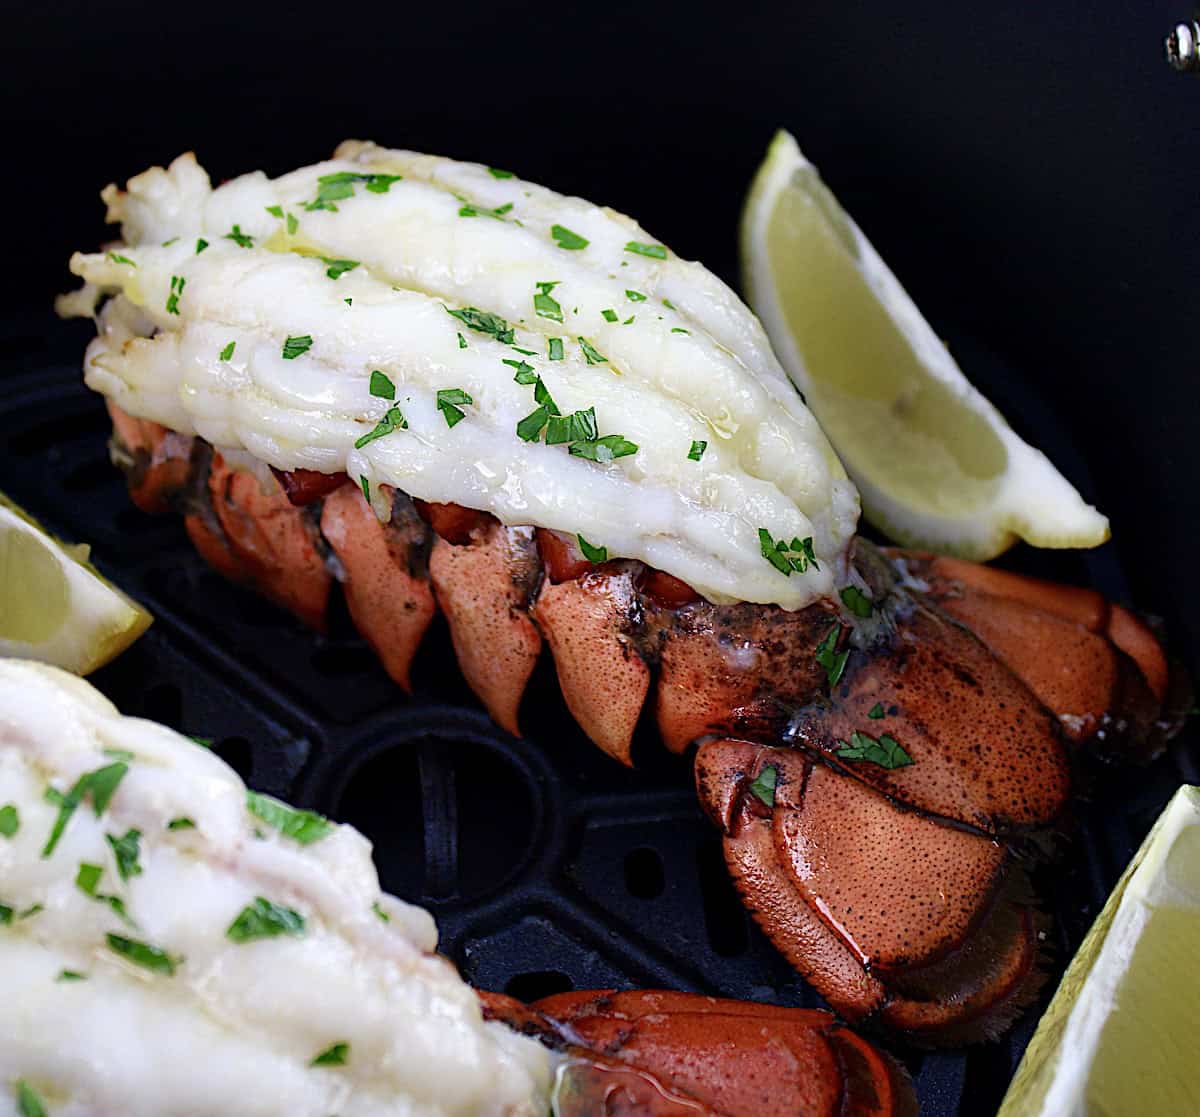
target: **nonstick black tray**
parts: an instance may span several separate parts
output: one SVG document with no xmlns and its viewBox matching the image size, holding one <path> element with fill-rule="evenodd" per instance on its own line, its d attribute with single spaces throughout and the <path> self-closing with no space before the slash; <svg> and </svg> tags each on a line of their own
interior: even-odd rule
<svg viewBox="0 0 1200 1117">
<path fill-rule="evenodd" d="M 717 834 L 695 805 L 689 765 L 657 747 L 651 726 L 638 732 L 636 773 L 625 770 L 591 746 L 570 720 L 544 659 L 522 708 L 526 737 L 514 740 L 491 723 L 460 679 L 443 622 L 436 622 L 416 663 L 411 698 L 390 683 L 338 604 L 327 636 L 317 636 L 253 594 L 229 585 L 201 563 L 176 519 L 145 516 L 128 501 L 122 479 L 106 458 L 107 420 L 101 400 L 82 388 L 77 364 L 57 359 L 19 328 L 8 330 L 0 386 L 0 487 L 64 538 L 90 542 L 99 569 L 153 610 L 157 620 L 146 637 L 92 680 L 123 709 L 205 738 L 251 785 L 355 825 L 372 840 L 384 887 L 433 911 L 441 930 L 442 948 L 478 986 L 530 998 L 570 988 L 660 986 L 794 1005 L 820 1004 L 745 915 L 725 874 Z M 1081 808 L 1066 859 L 1052 877 L 1056 979 L 1132 853 L 1179 781 L 1200 781 L 1200 743 L 1192 730 L 1148 770 L 1102 776 Z M 1055 983 L 1052 979 L 1041 1001 L 1000 1043 L 926 1055 L 892 1045 L 913 1074 L 925 1116 L 993 1114 Z M 1078 480 L 1083 468 L 1045 407 L 983 350 L 967 354 L 957 353 L 1007 413 Z M 1125 597 L 1123 576 L 1111 546 L 1084 555 L 1018 555 L 1008 563 Z"/>
</svg>

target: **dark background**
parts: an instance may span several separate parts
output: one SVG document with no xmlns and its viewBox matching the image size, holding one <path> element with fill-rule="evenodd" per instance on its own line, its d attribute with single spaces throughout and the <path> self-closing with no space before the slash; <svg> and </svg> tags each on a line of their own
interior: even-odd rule
<svg viewBox="0 0 1200 1117">
<path fill-rule="evenodd" d="M 325 4 L 310 11 L 290 6 L 110 2 L 9 5 L 0 63 L 8 283 L 7 357 L 26 362 L 41 350 L 75 360 L 87 327 L 57 327 L 48 311 L 53 294 L 70 285 L 65 259 L 105 236 L 97 190 L 192 147 L 216 180 L 259 166 L 274 174 L 323 157 L 346 135 L 487 162 L 630 212 L 683 255 L 702 259 L 728 280 L 736 281 L 736 220 L 741 198 L 775 126 L 788 127 L 977 380 L 1023 426 L 1022 407 L 1005 393 L 1008 376 L 1031 386 L 1083 452 L 1086 467 L 1050 448 L 1110 516 L 1137 603 L 1172 618 L 1185 648 L 1200 647 L 1200 607 L 1190 591 L 1197 521 L 1197 262 L 1200 258 L 1200 80 L 1176 75 L 1163 63 L 1162 37 L 1191 11 L 1188 0 L 1060 0 L 1044 3 L 881 2 L 689 4 Z M 971 356 L 981 347 L 994 354 L 1005 373 Z"/>
</svg>

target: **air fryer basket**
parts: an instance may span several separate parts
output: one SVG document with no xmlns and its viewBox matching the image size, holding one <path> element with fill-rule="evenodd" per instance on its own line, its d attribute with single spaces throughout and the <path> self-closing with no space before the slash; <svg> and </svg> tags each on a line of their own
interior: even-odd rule
<svg viewBox="0 0 1200 1117">
<path fill-rule="evenodd" d="M 271 605 L 217 577 L 192 550 L 178 520 L 145 516 L 128 501 L 121 476 L 107 461 L 108 423 L 101 400 L 83 388 L 77 366 L 54 360 L 10 331 L 6 349 L 15 354 L 0 390 L 0 486 L 57 534 L 91 543 L 99 569 L 150 607 L 158 619 L 147 636 L 93 681 L 123 709 L 214 740 L 216 749 L 251 785 L 354 824 L 372 839 L 384 887 L 433 910 L 441 929 L 442 947 L 474 984 L 528 998 L 574 987 L 663 986 L 787 1004 L 819 1004 L 743 912 L 724 870 L 717 834 L 696 806 L 688 764 L 658 748 L 651 725 L 638 732 L 636 772 L 626 771 L 589 744 L 568 716 L 545 660 L 522 708 L 527 736 L 514 740 L 491 723 L 460 679 L 444 625 L 435 625 L 417 660 L 411 699 L 391 685 L 337 603 L 328 636 L 317 636 Z M 1100 780 L 1078 814 L 1065 862 L 1053 869 L 1055 979 L 1132 853 L 1179 780 L 1200 780 L 1200 751 L 1193 731 L 1147 770 Z M 929 1055 L 891 1046 L 910 1068 L 928 1117 L 993 1113 L 1055 983 L 1051 979 L 1041 1000 L 1000 1043 Z M 1046 408 L 1011 375 L 988 376 L 991 358 L 979 351 L 971 364 L 1028 434 L 1079 477 L 1079 463 Z M 1125 584 L 1111 547 L 1085 555 L 1017 556 L 1035 572 L 1091 584 L 1120 599 Z"/>
</svg>

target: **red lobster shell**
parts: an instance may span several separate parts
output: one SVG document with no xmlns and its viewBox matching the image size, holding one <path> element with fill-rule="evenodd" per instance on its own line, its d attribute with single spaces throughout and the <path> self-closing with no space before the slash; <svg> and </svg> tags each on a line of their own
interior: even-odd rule
<svg viewBox="0 0 1200 1117">
<path fill-rule="evenodd" d="M 1039 987 L 1039 919 L 1022 864 L 1033 838 L 1062 820 L 1072 792 L 1072 753 L 1081 749 L 1147 757 L 1175 726 L 1182 703 L 1160 642 L 1142 620 L 1091 591 L 1054 585 L 961 561 L 857 544 L 854 564 L 865 590 L 849 602 L 825 599 L 796 612 L 751 604 L 711 605 L 675 579 L 630 560 L 591 564 L 565 538 L 543 530 L 504 526 L 488 515 L 448 505 L 422 505 L 393 492 L 391 521 L 381 524 L 358 488 L 339 476 L 286 474 L 269 491 L 251 474 L 236 472 L 204 444 L 122 415 L 110 406 L 129 461 L 132 496 L 143 509 L 182 502 L 190 537 L 208 562 L 320 628 L 336 571 L 354 621 L 396 683 L 408 688 L 410 664 L 437 609 L 445 615 L 464 677 L 499 725 L 516 734 L 521 697 L 545 642 L 550 647 L 566 704 L 590 739 L 627 765 L 633 733 L 650 695 L 664 744 L 678 753 L 696 745 L 695 774 L 701 803 L 723 833 L 727 863 L 748 910 L 798 971 L 848 1020 L 877 1022 L 928 1045 L 996 1036 Z"/>
</svg>

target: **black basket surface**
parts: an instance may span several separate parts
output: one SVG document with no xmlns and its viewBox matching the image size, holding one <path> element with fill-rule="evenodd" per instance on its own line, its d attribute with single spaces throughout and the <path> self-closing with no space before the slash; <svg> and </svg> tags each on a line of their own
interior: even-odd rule
<svg viewBox="0 0 1200 1117">
<path fill-rule="evenodd" d="M 441 947 L 475 985 L 529 998 L 571 988 L 657 986 L 794 1005 L 820 1004 L 745 915 L 724 870 L 717 833 L 697 809 L 687 761 L 670 757 L 645 725 L 635 744 L 637 771 L 626 770 L 591 746 L 566 713 L 547 662 L 541 663 L 523 708 L 524 738 L 514 739 L 492 724 L 460 679 L 443 622 L 436 622 L 417 660 L 411 698 L 392 685 L 336 605 L 328 636 L 318 636 L 251 593 L 225 583 L 194 554 L 177 519 L 148 517 L 131 504 L 105 450 L 109 429 L 101 400 L 83 388 L 77 366 L 34 354 L 10 363 L 0 389 L 0 487 L 62 537 L 91 543 L 99 569 L 151 608 L 157 619 L 147 636 L 92 680 L 123 709 L 205 738 L 251 785 L 355 825 L 371 838 L 384 887 L 433 911 L 441 930 Z M 1078 827 L 1066 843 L 1066 861 L 1052 871 L 1055 979 L 1141 839 L 1179 781 L 1200 779 L 1200 751 L 1193 731 L 1148 769 L 1102 778 L 1077 811 Z M 1054 983 L 1002 1042 L 929 1055 L 891 1045 L 912 1072 L 927 1117 L 994 1113 Z M 1077 477 L 1083 468 L 1044 407 L 983 350 L 969 356 L 998 402 Z M 1125 587 L 1111 547 L 1087 555 L 1016 556 L 1026 569 L 1095 586 L 1120 599 Z"/>
</svg>

